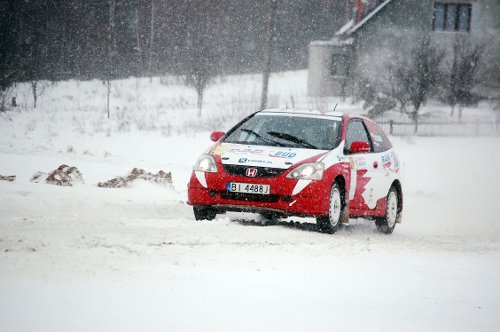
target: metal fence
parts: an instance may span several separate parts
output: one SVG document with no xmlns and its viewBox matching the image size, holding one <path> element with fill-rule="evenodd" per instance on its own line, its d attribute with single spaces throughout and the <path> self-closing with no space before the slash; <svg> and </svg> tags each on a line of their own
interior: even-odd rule
<svg viewBox="0 0 500 332">
<path fill-rule="evenodd" d="M 488 121 L 460 122 L 419 122 L 417 132 L 415 132 L 415 124 L 412 122 L 384 121 L 376 122 L 383 128 L 386 133 L 397 136 L 408 136 L 412 135 L 423 136 L 500 136 L 500 122 Z"/>
</svg>

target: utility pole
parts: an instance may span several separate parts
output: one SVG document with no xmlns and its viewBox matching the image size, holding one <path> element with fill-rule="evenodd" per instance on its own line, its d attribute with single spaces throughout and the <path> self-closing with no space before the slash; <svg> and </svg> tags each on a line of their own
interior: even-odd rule
<svg viewBox="0 0 500 332">
<path fill-rule="evenodd" d="M 270 9 L 268 19 L 268 24 L 267 37 L 266 44 L 264 50 L 264 59 L 263 78 L 261 100 L 261 109 L 265 109 L 267 105 L 268 85 L 269 78 L 270 74 L 270 66 L 272 49 L 274 30 L 274 25 L 275 15 L 277 7 L 277 0 L 269 0 L 271 8 Z"/>
<path fill-rule="evenodd" d="M 149 54 L 148 69 L 148 73 L 152 78 L 152 66 L 153 58 L 154 46 L 155 26 L 155 0 L 151 0 L 151 16 L 150 33 Z"/>
<path fill-rule="evenodd" d="M 135 25 L 136 41 L 137 63 L 139 67 L 137 71 L 139 75 L 142 74 L 143 68 L 143 61 L 141 44 L 140 31 L 139 7 L 138 3 L 135 8 L 135 17 L 134 21 Z"/>
<path fill-rule="evenodd" d="M 111 85 L 111 81 L 115 73 L 114 67 L 116 64 L 114 63 L 115 59 L 116 46 L 115 23 L 115 7 L 116 5 L 115 0 L 109 0 L 109 11 L 108 44 L 108 64 L 106 81 L 107 95 L 107 114 L 108 120 L 110 117 L 110 99 Z"/>
</svg>

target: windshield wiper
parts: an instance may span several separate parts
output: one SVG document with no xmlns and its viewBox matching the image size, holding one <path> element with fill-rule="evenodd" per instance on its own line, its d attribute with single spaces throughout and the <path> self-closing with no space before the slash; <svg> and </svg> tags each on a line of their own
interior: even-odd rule
<svg viewBox="0 0 500 332">
<path fill-rule="evenodd" d="M 302 139 L 292 135 L 285 133 L 281 133 L 272 131 L 267 133 L 268 134 L 275 137 L 295 143 L 302 145 L 304 147 L 315 149 L 319 149 L 316 146 Z"/>
<path fill-rule="evenodd" d="M 250 129 L 249 129 L 244 128 L 239 130 L 255 136 L 257 138 L 263 142 L 279 146 L 285 146 L 284 144 L 277 142 L 273 140 L 267 139 L 261 136 L 261 135 L 254 131 Z"/>
</svg>

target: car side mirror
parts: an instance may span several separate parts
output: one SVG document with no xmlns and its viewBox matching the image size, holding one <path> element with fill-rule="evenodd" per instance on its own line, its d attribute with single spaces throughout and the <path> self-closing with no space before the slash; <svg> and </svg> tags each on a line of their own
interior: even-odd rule
<svg viewBox="0 0 500 332">
<path fill-rule="evenodd" d="M 354 141 L 356 142 L 352 142 L 350 147 L 349 151 L 351 154 L 360 153 L 369 153 L 371 149 L 370 146 L 371 145 L 367 142 L 359 141 Z"/>
<path fill-rule="evenodd" d="M 218 142 L 221 138 L 221 137 L 225 135 L 225 132 L 220 131 L 216 131 L 211 133 L 210 138 L 213 142 Z"/>
</svg>

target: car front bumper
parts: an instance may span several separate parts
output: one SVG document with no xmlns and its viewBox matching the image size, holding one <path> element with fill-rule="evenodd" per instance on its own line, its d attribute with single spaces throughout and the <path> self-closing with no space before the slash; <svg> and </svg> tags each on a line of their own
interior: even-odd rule
<svg viewBox="0 0 500 332">
<path fill-rule="evenodd" d="M 271 212 L 285 216 L 295 215 L 296 216 L 323 216 L 328 214 L 330 186 L 326 181 L 313 181 L 301 191 L 295 195 L 291 195 L 298 180 L 286 178 L 284 175 L 274 178 L 251 178 L 236 176 L 224 173 L 205 173 L 206 187 L 202 185 L 193 172 L 188 188 L 188 205 L 207 206 L 214 208 L 220 213 L 227 211 L 252 212 Z M 269 195 L 255 194 L 244 194 L 227 192 L 227 182 L 236 182 L 271 185 L 271 191 Z"/>
</svg>

